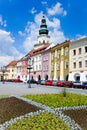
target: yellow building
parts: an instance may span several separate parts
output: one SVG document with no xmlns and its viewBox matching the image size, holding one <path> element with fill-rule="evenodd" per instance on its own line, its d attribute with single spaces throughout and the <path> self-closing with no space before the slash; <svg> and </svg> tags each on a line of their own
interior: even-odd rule
<svg viewBox="0 0 87 130">
<path fill-rule="evenodd" d="M 70 40 L 67 41 L 66 39 L 66 41 L 60 44 L 58 44 L 55 46 L 51 48 L 51 62 L 50 60 L 51 64 L 50 68 L 51 74 L 51 76 L 53 80 L 68 80 L 69 70 L 69 48 Z"/>
<path fill-rule="evenodd" d="M 8 71 L 8 75 L 7 79 L 13 79 L 17 78 L 17 61 L 13 61 L 9 63 L 6 67 L 7 71 Z"/>
</svg>

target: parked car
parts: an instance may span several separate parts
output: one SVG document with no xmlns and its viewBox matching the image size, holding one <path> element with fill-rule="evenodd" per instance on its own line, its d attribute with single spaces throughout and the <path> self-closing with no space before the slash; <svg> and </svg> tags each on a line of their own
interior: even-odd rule
<svg viewBox="0 0 87 130">
<path fill-rule="evenodd" d="M 27 83 L 27 79 L 26 79 L 22 81 L 24 82 L 22 83 Z"/>
<path fill-rule="evenodd" d="M 37 84 L 41 84 L 41 80 L 39 80 L 38 79 Z"/>
<path fill-rule="evenodd" d="M 7 80 L 3 80 L 6 82 L 12 82 L 12 79 L 5 79 Z"/>
<path fill-rule="evenodd" d="M 37 81 L 33 79 L 32 80 L 28 80 L 27 83 L 31 82 L 29 83 L 33 84 L 37 84 Z"/>
<path fill-rule="evenodd" d="M 52 85 L 55 86 L 56 86 L 56 85 L 58 81 L 57 80 L 53 80 Z"/>
<path fill-rule="evenodd" d="M 64 87 L 65 85 L 65 81 L 60 81 L 56 83 L 56 86 Z"/>
<path fill-rule="evenodd" d="M 87 81 L 83 82 L 82 83 L 82 88 L 85 89 L 83 88 L 87 89 Z"/>
<path fill-rule="evenodd" d="M 65 81 L 65 86 L 70 87 L 70 88 L 73 87 L 73 82 L 71 81 Z"/>
<path fill-rule="evenodd" d="M 76 88 L 82 88 L 82 82 L 80 81 L 76 81 L 74 82 L 73 83 L 73 87 Z"/>
<path fill-rule="evenodd" d="M 51 87 L 52 83 L 52 80 L 47 80 L 45 83 L 45 85 L 50 85 Z"/>
<path fill-rule="evenodd" d="M 45 85 L 46 80 L 41 80 L 41 84 L 40 82 L 41 85 Z"/>
<path fill-rule="evenodd" d="M 12 79 L 12 82 L 20 82 L 18 83 L 23 82 L 22 80 L 18 78 L 19 79 Z"/>
</svg>

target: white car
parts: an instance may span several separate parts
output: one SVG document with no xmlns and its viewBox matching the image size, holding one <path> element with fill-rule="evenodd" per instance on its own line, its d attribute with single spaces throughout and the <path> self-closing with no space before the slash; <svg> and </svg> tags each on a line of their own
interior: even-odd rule
<svg viewBox="0 0 87 130">
<path fill-rule="evenodd" d="M 73 87 L 76 88 L 82 88 L 82 82 L 80 81 L 76 81 L 74 82 L 73 83 Z"/>
<path fill-rule="evenodd" d="M 23 83 L 27 83 L 27 80 L 23 80 Z"/>
</svg>

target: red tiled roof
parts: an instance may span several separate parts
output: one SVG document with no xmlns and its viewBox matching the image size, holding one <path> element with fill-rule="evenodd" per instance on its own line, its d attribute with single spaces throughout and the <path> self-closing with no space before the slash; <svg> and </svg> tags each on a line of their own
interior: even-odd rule
<svg viewBox="0 0 87 130">
<path fill-rule="evenodd" d="M 13 66 L 17 64 L 17 61 L 12 61 L 6 66 Z"/>
<path fill-rule="evenodd" d="M 34 49 L 30 51 L 27 55 L 28 56 L 29 55 L 34 56 L 32 55 L 36 55 L 40 53 L 47 48 L 50 44 L 46 44 L 48 45 L 45 45 L 37 49 Z"/>
<path fill-rule="evenodd" d="M 47 44 L 37 49 L 32 49 L 34 50 L 29 51 L 29 53 L 27 54 L 18 61 L 19 62 L 23 60 L 25 60 L 30 56 L 28 55 L 33 56 L 43 52 L 43 50 L 44 50 L 49 46 L 51 45 L 49 44 Z"/>
</svg>

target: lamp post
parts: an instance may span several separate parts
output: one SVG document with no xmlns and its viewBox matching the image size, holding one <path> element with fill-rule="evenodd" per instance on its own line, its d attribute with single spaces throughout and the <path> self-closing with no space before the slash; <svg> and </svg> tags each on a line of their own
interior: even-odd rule
<svg viewBox="0 0 87 130">
<path fill-rule="evenodd" d="M 3 74 L 3 78 L 2 79 L 4 85 L 4 74 L 6 71 L 6 69 L 4 65 L 2 68 L 1 66 L 1 71 Z"/>
<path fill-rule="evenodd" d="M 33 61 L 31 65 L 31 56 L 29 54 L 29 62 L 27 63 L 29 63 L 27 68 L 29 71 L 29 84 L 28 88 L 31 88 L 30 79 L 30 71 L 32 68 L 32 66 L 34 62 Z"/>
</svg>

